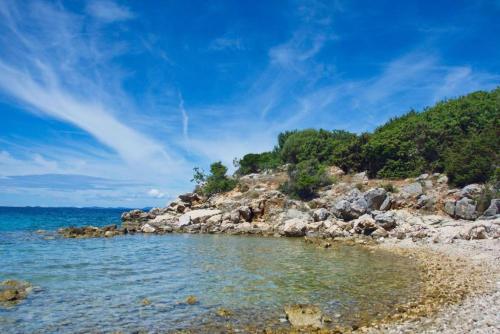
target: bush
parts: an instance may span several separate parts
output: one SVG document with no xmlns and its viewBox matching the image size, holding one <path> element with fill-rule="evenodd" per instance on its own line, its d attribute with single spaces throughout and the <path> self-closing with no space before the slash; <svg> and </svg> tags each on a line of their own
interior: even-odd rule
<svg viewBox="0 0 500 334">
<path fill-rule="evenodd" d="M 198 167 L 194 168 L 194 172 L 193 181 L 199 184 L 196 191 L 206 196 L 210 196 L 214 194 L 226 192 L 231 190 L 235 188 L 238 182 L 226 176 L 227 168 L 220 161 L 211 164 L 210 168 L 211 174 L 207 175 L 201 170 Z"/>
<path fill-rule="evenodd" d="M 321 165 L 317 160 L 313 159 L 300 162 L 298 164 L 290 165 L 288 171 L 289 180 L 283 184 L 280 188 L 281 191 L 293 197 L 307 200 L 315 197 L 317 191 L 320 187 L 328 185 L 332 182 L 327 175 L 325 166 Z"/>
<path fill-rule="evenodd" d="M 236 174 L 241 175 L 245 175 L 253 173 L 257 173 L 266 170 L 271 170 L 276 168 L 281 165 L 281 160 L 279 155 L 277 151 L 267 152 L 256 154 L 251 153 L 244 156 L 241 160 L 237 161 L 237 165 L 238 169 Z"/>
</svg>

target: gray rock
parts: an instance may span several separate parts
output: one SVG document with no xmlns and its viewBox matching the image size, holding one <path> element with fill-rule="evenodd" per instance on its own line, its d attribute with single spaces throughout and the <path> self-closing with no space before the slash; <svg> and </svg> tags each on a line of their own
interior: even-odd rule
<svg viewBox="0 0 500 334">
<path fill-rule="evenodd" d="M 468 220 L 473 220 L 477 218 L 477 214 L 475 202 L 472 199 L 465 197 L 456 202 L 455 211 L 455 215 L 456 217 Z"/>
<path fill-rule="evenodd" d="M 390 230 L 396 227 L 396 220 L 395 213 L 393 212 L 384 212 L 379 214 L 378 214 L 374 217 L 375 221 L 375 223 L 386 230 Z"/>
<path fill-rule="evenodd" d="M 500 199 L 492 199 L 489 206 L 483 213 L 482 218 L 495 218 L 497 214 L 500 214 Z"/>
<path fill-rule="evenodd" d="M 318 222 L 320 221 L 324 221 L 330 216 L 330 212 L 327 209 L 323 208 L 318 208 L 320 209 L 316 209 L 313 213 L 313 217 L 314 221 Z"/>
<path fill-rule="evenodd" d="M 387 196 L 387 192 L 385 189 L 381 188 L 373 188 L 375 189 L 371 189 L 364 193 L 364 199 L 366 200 L 367 206 L 369 209 L 374 210 L 379 210 L 382 204 L 385 200 Z"/>
<path fill-rule="evenodd" d="M 460 190 L 460 195 L 461 197 L 465 197 L 473 199 L 474 197 L 479 195 L 483 190 L 483 186 L 479 184 L 471 184 L 464 187 Z"/>
<path fill-rule="evenodd" d="M 454 217 L 455 217 L 456 201 L 454 200 L 448 200 L 445 202 L 444 209 L 444 210 L 449 216 Z"/>
<path fill-rule="evenodd" d="M 334 208 L 336 213 L 342 218 L 346 220 L 351 220 L 357 218 L 366 212 L 367 206 L 366 201 L 363 198 L 356 200 L 352 203 L 346 200 L 341 200 L 336 203 Z"/>
<path fill-rule="evenodd" d="M 280 234 L 291 237 L 300 237 L 305 235 L 306 233 L 307 225 L 307 221 L 299 218 L 294 218 L 287 220 L 281 228 L 280 233 Z"/>
<path fill-rule="evenodd" d="M 416 197 L 422 194 L 423 193 L 423 189 L 421 184 L 419 182 L 415 182 L 402 187 L 401 192 L 408 197 Z"/>
<path fill-rule="evenodd" d="M 417 204 L 417 208 L 422 209 L 428 210 L 432 210 L 434 208 L 435 202 L 435 198 L 431 196 L 426 195 L 422 195 L 418 197 Z"/>
</svg>

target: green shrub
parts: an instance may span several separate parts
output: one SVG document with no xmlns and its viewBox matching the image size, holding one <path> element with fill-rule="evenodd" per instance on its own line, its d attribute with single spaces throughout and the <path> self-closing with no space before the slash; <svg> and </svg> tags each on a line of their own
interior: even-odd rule
<svg viewBox="0 0 500 334">
<path fill-rule="evenodd" d="M 312 159 L 299 162 L 298 164 L 290 165 L 288 171 L 289 180 L 280 187 L 280 190 L 292 197 L 309 200 L 316 195 L 316 191 L 321 187 L 331 184 L 331 181 L 326 172 L 326 168 L 316 160 Z"/>
<path fill-rule="evenodd" d="M 277 151 L 273 151 L 271 152 L 266 152 L 257 154 L 251 153 L 244 156 L 241 160 L 237 161 L 237 165 L 238 169 L 236 174 L 241 175 L 245 175 L 253 173 L 257 173 L 266 170 L 271 170 L 276 168 L 281 165 L 281 160 L 279 155 Z"/>
<path fill-rule="evenodd" d="M 214 194 L 226 192 L 231 190 L 235 188 L 238 182 L 226 176 L 227 168 L 220 161 L 211 164 L 210 169 L 211 174 L 207 175 L 200 169 L 198 167 L 194 168 L 194 175 L 192 180 L 198 184 L 196 191 L 206 196 L 210 196 Z"/>
</svg>

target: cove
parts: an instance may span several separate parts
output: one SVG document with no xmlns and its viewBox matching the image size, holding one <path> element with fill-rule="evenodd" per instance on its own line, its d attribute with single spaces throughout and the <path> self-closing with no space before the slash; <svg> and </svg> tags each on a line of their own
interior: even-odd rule
<svg viewBox="0 0 500 334">
<path fill-rule="evenodd" d="M 421 285 L 418 279 L 417 264 L 405 257 L 381 250 L 374 251 L 358 246 L 335 244 L 331 249 L 323 249 L 294 238 L 273 238 L 242 236 L 174 234 L 164 235 L 130 235 L 113 238 L 47 240 L 34 234 L 27 234 L 17 240 L 11 238 L 0 243 L 3 266 L 0 279 L 17 278 L 26 280 L 40 288 L 16 307 L 0 309 L 0 327 L 3 333 L 62 332 L 172 332 L 179 330 L 198 332 L 230 327 L 243 331 L 247 328 L 286 328 L 290 325 L 284 321 L 283 305 L 301 303 L 318 305 L 331 320 L 328 326 L 355 326 L 379 319 L 394 311 L 396 305 L 410 301 L 418 295 Z M 216 314 L 219 308 L 230 310 L 232 315 L 224 318 Z M 197 304 L 191 305 L 184 302 L 189 295 L 197 296 Z M 150 302 L 144 305 L 144 298 Z"/>
</svg>

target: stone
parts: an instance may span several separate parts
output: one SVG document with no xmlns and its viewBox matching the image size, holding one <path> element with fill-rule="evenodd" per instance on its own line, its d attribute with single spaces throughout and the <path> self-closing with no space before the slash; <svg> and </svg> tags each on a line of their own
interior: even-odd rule
<svg viewBox="0 0 500 334">
<path fill-rule="evenodd" d="M 434 208 L 435 202 L 435 198 L 431 196 L 426 195 L 422 195 L 418 197 L 417 202 L 417 208 L 422 209 L 428 210 L 432 210 Z"/>
<path fill-rule="evenodd" d="M 374 217 L 375 223 L 381 227 L 386 230 L 391 230 L 396 227 L 396 220 L 395 213 L 390 211 L 389 212 L 385 212 L 378 214 Z"/>
<path fill-rule="evenodd" d="M 190 305 L 194 305 L 194 304 L 198 303 L 198 300 L 196 296 L 192 295 L 191 295 L 187 297 L 185 302 Z"/>
<path fill-rule="evenodd" d="M 336 213 L 342 218 L 346 220 L 350 220 L 355 219 L 359 217 L 364 214 L 367 210 L 368 206 L 365 199 L 362 197 L 358 197 L 360 198 L 355 198 L 350 201 L 344 199 L 337 202 L 334 207 Z"/>
<path fill-rule="evenodd" d="M 284 310 L 286 315 L 287 319 L 293 327 L 298 328 L 305 328 L 318 329 L 323 327 L 323 315 L 321 309 L 317 306 L 313 305 L 299 304 L 291 305 L 285 306 Z"/>
<path fill-rule="evenodd" d="M 377 238 L 381 238 L 386 237 L 388 236 L 388 232 L 383 228 L 378 228 L 370 234 L 372 235 L 370 236 Z"/>
<path fill-rule="evenodd" d="M 155 233 L 156 231 L 156 229 L 152 226 L 148 224 L 145 224 L 141 229 L 142 232 L 145 233 Z"/>
<path fill-rule="evenodd" d="M 369 235 L 373 233 L 378 227 L 375 221 L 369 214 L 366 214 L 358 218 L 353 221 L 353 226 L 354 232 L 358 234 Z"/>
<path fill-rule="evenodd" d="M 304 220 L 299 218 L 293 218 L 286 221 L 285 222 L 281 229 L 280 234 L 291 237 L 300 237 L 305 235 L 307 227 L 307 221 Z"/>
<path fill-rule="evenodd" d="M 405 197 L 416 197 L 422 194 L 423 193 L 423 189 L 421 184 L 419 182 L 416 182 L 412 183 L 402 187 L 401 190 L 401 191 Z"/>
<path fill-rule="evenodd" d="M 11 305 L 17 303 L 23 299 L 25 299 L 32 290 L 32 285 L 28 282 L 12 280 L 6 280 L 0 283 L 0 303 L 5 304 Z"/>
<path fill-rule="evenodd" d="M 491 219 L 495 218 L 497 214 L 500 214 L 500 199 L 492 199 L 488 208 L 483 212 L 482 219 Z"/>
<path fill-rule="evenodd" d="M 320 209 L 316 209 L 313 213 L 313 217 L 314 221 L 318 222 L 321 221 L 325 221 L 330 216 L 330 212 L 327 209 L 323 208 L 318 208 Z"/>
<path fill-rule="evenodd" d="M 455 217 L 456 201 L 454 200 L 447 200 L 444 205 L 444 207 L 443 209 L 449 216 L 454 217 Z"/>
<path fill-rule="evenodd" d="M 182 201 L 187 203 L 191 203 L 195 202 L 200 201 L 200 198 L 198 194 L 194 193 L 187 193 L 185 194 L 179 195 L 179 199 Z"/>
<path fill-rule="evenodd" d="M 460 190 L 460 196 L 462 197 L 466 197 L 472 199 L 480 194 L 483 190 L 483 186 L 479 184 L 471 184 L 464 187 Z"/>
<path fill-rule="evenodd" d="M 475 202 L 472 199 L 465 197 L 456 202 L 455 211 L 455 215 L 456 217 L 468 220 L 473 220 L 477 218 L 477 214 Z"/>
<path fill-rule="evenodd" d="M 226 318 L 227 318 L 233 315 L 233 312 L 229 310 L 222 307 L 218 309 L 217 308 L 216 314 L 221 317 Z"/>
<path fill-rule="evenodd" d="M 238 209 L 239 214 L 241 218 L 242 218 L 246 221 L 249 222 L 251 221 L 253 216 L 252 209 L 248 206 L 240 206 Z"/>
<path fill-rule="evenodd" d="M 385 200 L 387 196 L 387 192 L 385 189 L 381 188 L 373 188 L 364 193 L 364 199 L 366 200 L 367 206 L 369 209 L 374 210 L 379 210 L 382 204 Z"/>
</svg>

